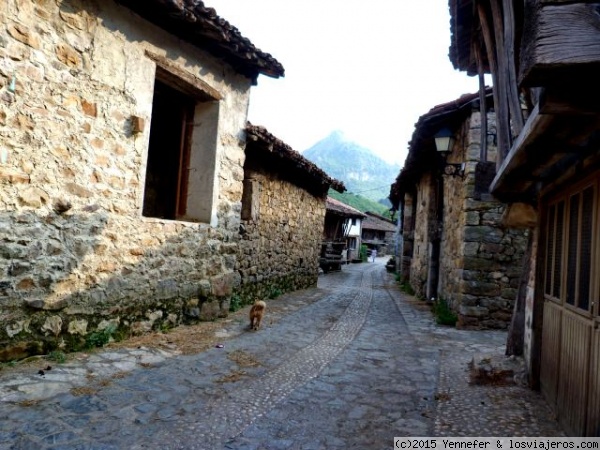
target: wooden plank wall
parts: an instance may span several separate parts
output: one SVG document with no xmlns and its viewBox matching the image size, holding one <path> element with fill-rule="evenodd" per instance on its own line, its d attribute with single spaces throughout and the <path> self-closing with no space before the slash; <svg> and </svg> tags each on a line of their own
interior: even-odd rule
<svg viewBox="0 0 600 450">
<path fill-rule="evenodd" d="M 540 378 L 540 386 L 543 393 L 548 402 L 552 407 L 556 407 L 559 368 L 560 362 L 560 349 L 562 313 L 560 305 L 547 300 L 544 304 L 542 335 L 543 349 L 542 347 Z"/>
<path fill-rule="evenodd" d="M 588 371 L 592 326 L 591 320 L 565 309 L 563 313 L 560 353 L 560 364 L 558 386 L 557 411 L 559 420 L 570 436 L 584 436 L 586 423 L 588 380 Z"/>
</svg>

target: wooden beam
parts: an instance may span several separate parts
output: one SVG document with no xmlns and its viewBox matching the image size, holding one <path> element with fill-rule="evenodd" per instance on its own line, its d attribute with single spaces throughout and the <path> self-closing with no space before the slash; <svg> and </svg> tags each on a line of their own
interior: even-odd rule
<svg viewBox="0 0 600 450">
<path fill-rule="evenodd" d="M 595 81 L 600 73 L 600 2 L 562 3 L 539 3 L 529 0 L 526 4 L 526 20 L 523 39 L 524 45 L 522 51 L 519 78 L 524 86 L 546 86 L 550 84 L 560 84 L 565 81 L 574 82 L 573 72 L 580 76 L 587 76 L 590 83 Z"/>
<path fill-rule="evenodd" d="M 503 163 L 490 187 L 490 191 L 500 199 L 505 200 L 509 197 L 516 197 L 519 193 L 528 195 L 532 187 L 538 182 L 547 183 L 564 175 L 570 167 L 598 152 L 598 130 L 600 130 L 600 115 L 578 115 L 542 114 L 538 105 L 534 109 L 522 132 L 515 141 L 508 156 Z"/>
<path fill-rule="evenodd" d="M 596 89 L 589 89 L 588 86 L 577 87 L 573 86 L 565 86 L 560 88 L 556 87 L 550 87 L 543 90 L 539 99 L 540 111 L 543 114 L 585 115 L 600 115 L 600 90 Z"/>
<path fill-rule="evenodd" d="M 498 111 L 502 109 L 502 102 L 504 105 L 504 111 L 507 111 L 506 96 L 500 95 L 503 91 L 499 88 L 500 82 L 498 75 L 498 60 L 493 35 L 484 5 L 482 4 L 482 0 L 477 1 L 477 11 L 481 27 L 489 63 L 494 87 L 493 90 L 495 112 L 496 110 L 498 157 L 497 165 L 499 166 L 507 153 L 510 145 L 510 128 L 507 120 L 502 120 L 502 114 Z"/>
<path fill-rule="evenodd" d="M 483 68 L 481 45 L 477 39 L 475 42 L 475 57 L 478 70 L 479 93 L 481 124 L 480 131 L 480 162 L 487 162 L 487 137 L 488 127 L 487 118 L 486 91 Z"/>
<path fill-rule="evenodd" d="M 516 25 L 515 22 L 513 0 L 502 0 L 503 4 L 504 32 L 505 50 L 507 68 L 507 92 L 514 135 L 520 134 L 524 124 L 519 96 L 519 92 L 517 80 L 515 60 L 515 29 Z"/>
<path fill-rule="evenodd" d="M 510 177 L 508 176 L 517 168 L 524 165 L 527 158 L 527 148 L 531 145 L 543 135 L 552 123 L 555 116 L 551 115 L 540 114 L 538 105 L 536 106 L 526 122 L 522 131 L 513 144 L 509 153 L 500 166 L 498 170 L 497 174 L 490 187 L 490 191 L 495 194 L 498 191 L 507 190 L 505 183 Z"/>
</svg>

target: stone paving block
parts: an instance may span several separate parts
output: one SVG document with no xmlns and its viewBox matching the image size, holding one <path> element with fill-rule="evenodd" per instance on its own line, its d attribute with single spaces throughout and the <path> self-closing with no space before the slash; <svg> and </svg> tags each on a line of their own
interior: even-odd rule
<svg viewBox="0 0 600 450">
<path fill-rule="evenodd" d="M 240 332 L 227 340 L 221 349 L 213 348 L 195 355 L 183 355 L 146 348 L 99 351 L 52 369 L 45 378 L 32 375 L 11 379 L 0 373 L 0 449 L 31 448 L 45 450 L 58 448 L 197 449 L 303 449 L 390 448 L 394 436 L 500 435 L 550 435 L 562 433 L 550 416 L 545 415 L 545 404 L 539 395 L 520 386 L 479 386 L 469 384 L 468 363 L 475 353 L 502 353 L 506 334 L 500 331 L 467 331 L 435 325 L 427 304 L 402 294 L 382 264 L 346 266 L 343 271 L 321 276 L 318 288 L 284 296 L 279 301 L 302 302 L 301 294 L 311 301 L 299 309 L 294 309 L 257 332 Z M 49 394 L 43 401 L 21 401 L 29 399 L 21 389 Z M 244 366 L 231 355 L 244 355 L 258 365 Z M 52 423 L 52 429 L 31 424 Z M 89 388 L 80 392 L 72 388 L 80 386 Z"/>
</svg>

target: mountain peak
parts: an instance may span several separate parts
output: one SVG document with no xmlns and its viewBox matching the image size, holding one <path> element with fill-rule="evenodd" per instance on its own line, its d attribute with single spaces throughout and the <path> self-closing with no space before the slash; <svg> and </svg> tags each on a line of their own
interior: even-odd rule
<svg viewBox="0 0 600 450">
<path fill-rule="evenodd" d="M 390 164 L 378 156 L 371 150 L 352 141 L 340 130 L 336 130 L 303 152 L 303 156 L 316 164 L 331 176 L 344 182 L 349 192 L 360 193 L 364 192 L 364 196 L 376 201 L 386 199 L 389 194 L 389 190 L 399 171 L 399 165 Z"/>
<path fill-rule="evenodd" d="M 332 139 L 330 140 L 345 141 L 349 141 L 348 137 L 347 137 L 343 131 L 339 130 L 335 130 L 331 132 L 331 134 L 326 138 L 325 139 L 327 140 Z"/>
</svg>

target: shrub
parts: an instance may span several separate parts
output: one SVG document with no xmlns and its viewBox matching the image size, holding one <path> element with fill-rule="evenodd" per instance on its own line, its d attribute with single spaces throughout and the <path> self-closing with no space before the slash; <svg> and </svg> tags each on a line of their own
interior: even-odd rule
<svg viewBox="0 0 600 450">
<path fill-rule="evenodd" d="M 46 358 L 51 361 L 53 361 L 57 363 L 63 363 L 66 361 L 66 357 L 65 353 L 59 350 L 54 350 L 49 353 Z"/>
<path fill-rule="evenodd" d="M 446 300 L 440 298 L 434 302 L 433 307 L 433 312 L 436 318 L 436 322 L 439 324 L 444 325 L 456 326 L 455 325 L 458 319 L 457 315 L 450 308 Z"/>
<path fill-rule="evenodd" d="M 235 294 L 231 297 L 230 302 L 229 311 L 231 312 L 235 312 L 241 308 L 242 306 L 242 301 L 241 297 L 237 294 Z"/>
<path fill-rule="evenodd" d="M 408 279 L 403 278 L 398 272 L 396 275 L 396 280 L 399 284 L 400 289 L 405 293 L 409 295 L 413 296 L 415 295 L 415 291 L 412 287 Z"/>
<path fill-rule="evenodd" d="M 362 262 L 366 262 L 368 259 L 368 249 L 367 245 L 363 244 L 362 244 L 360 248 L 360 259 Z"/>
<path fill-rule="evenodd" d="M 97 331 L 90 334 L 86 337 L 86 348 L 102 347 L 108 343 L 112 335 L 116 330 L 116 325 L 110 323 L 105 329 L 101 331 Z"/>
<path fill-rule="evenodd" d="M 270 290 L 268 297 L 270 299 L 274 299 L 278 297 L 283 293 L 279 288 L 273 287 Z"/>
</svg>

